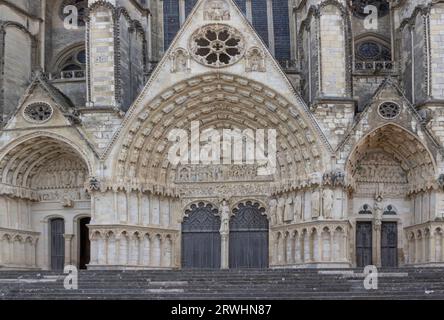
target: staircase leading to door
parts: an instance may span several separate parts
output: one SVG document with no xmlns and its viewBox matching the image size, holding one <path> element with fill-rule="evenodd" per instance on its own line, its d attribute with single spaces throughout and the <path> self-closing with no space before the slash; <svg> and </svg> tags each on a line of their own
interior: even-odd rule
<svg viewBox="0 0 444 320">
<path fill-rule="evenodd" d="M 164 299 L 229 299 L 233 300 L 244 299 L 334 299 L 444 299 L 444 268 L 426 268 L 420 269 L 402 268 L 380 270 L 379 286 L 378 290 L 365 290 L 363 280 L 362 269 L 332 270 L 317 270 L 313 269 L 295 270 L 193 270 L 171 271 L 80 271 L 79 276 L 79 290 L 64 290 L 63 282 L 64 276 L 50 272 L 28 272 L 6 271 L 0 272 L 0 299 Z"/>
</svg>

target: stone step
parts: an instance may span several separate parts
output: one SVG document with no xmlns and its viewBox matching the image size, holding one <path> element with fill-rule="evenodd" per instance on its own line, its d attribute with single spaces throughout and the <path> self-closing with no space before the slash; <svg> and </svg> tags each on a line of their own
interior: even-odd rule
<svg viewBox="0 0 444 320">
<path fill-rule="evenodd" d="M 327 270 L 305 269 L 253 270 L 195 270 L 173 271 L 169 270 L 117 271 L 79 271 L 79 290 L 69 291 L 64 289 L 63 282 L 66 275 L 55 272 L 28 272 L 8 271 L 0 272 L 0 299 L 55 299 L 98 299 L 208 299 L 227 299 L 231 300 L 242 299 L 397 299 L 444 299 L 444 268 L 424 269 L 381 269 L 378 284 L 378 290 L 365 290 L 363 281 L 362 269 L 347 269 Z"/>
</svg>

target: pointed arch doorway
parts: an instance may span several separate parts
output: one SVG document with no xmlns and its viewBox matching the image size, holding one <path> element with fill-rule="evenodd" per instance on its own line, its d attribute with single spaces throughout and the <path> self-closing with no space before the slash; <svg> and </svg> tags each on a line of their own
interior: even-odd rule
<svg viewBox="0 0 444 320">
<path fill-rule="evenodd" d="M 221 265 L 221 244 L 220 229 L 221 221 L 217 211 L 211 204 L 200 203 L 191 205 L 189 210 L 186 211 L 186 216 L 182 224 L 182 267 L 185 269 L 219 269 Z"/>
<path fill-rule="evenodd" d="M 269 223 L 264 208 L 257 203 L 249 201 L 238 205 L 233 211 L 233 215 L 230 220 L 229 251 L 229 268 L 268 268 L 269 264 Z"/>
<path fill-rule="evenodd" d="M 50 221 L 50 254 L 51 270 L 56 271 L 60 271 L 64 269 L 65 257 L 65 241 L 64 237 L 65 231 L 65 220 L 62 218 L 56 218 L 51 220 Z"/>
<path fill-rule="evenodd" d="M 89 231 L 88 226 L 92 218 L 88 217 L 84 217 L 79 220 L 79 268 L 82 269 L 87 269 L 87 266 L 90 262 L 90 246 Z"/>
</svg>

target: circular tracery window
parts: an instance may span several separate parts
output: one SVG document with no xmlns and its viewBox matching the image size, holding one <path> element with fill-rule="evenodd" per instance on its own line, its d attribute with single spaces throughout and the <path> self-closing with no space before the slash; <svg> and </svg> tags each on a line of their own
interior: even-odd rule
<svg viewBox="0 0 444 320">
<path fill-rule="evenodd" d="M 391 61 L 391 54 L 390 50 L 385 46 L 375 42 L 371 41 L 366 41 L 358 44 L 356 50 L 358 59 L 364 61 Z"/>
<path fill-rule="evenodd" d="M 399 105 L 395 103 L 391 102 L 387 102 L 380 105 L 378 111 L 381 117 L 385 119 L 393 119 L 397 117 L 400 113 L 401 109 Z"/>
<path fill-rule="evenodd" d="M 195 59 L 199 62 L 206 65 L 214 67 L 219 67 L 228 66 L 238 61 L 244 55 L 244 43 L 243 38 L 239 31 L 231 27 L 224 25 L 210 25 L 200 29 L 193 34 L 190 41 L 190 51 Z"/>
<path fill-rule="evenodd" d="M 51 117 L 53 113 L 53 110 L 51 106 L 45 103 L 35 103 L 29 105 L 25 108 L 23 113 L 26 120 L 27 120 L 31 122 L 42 123 L 48 121 Z"/>
</svg>

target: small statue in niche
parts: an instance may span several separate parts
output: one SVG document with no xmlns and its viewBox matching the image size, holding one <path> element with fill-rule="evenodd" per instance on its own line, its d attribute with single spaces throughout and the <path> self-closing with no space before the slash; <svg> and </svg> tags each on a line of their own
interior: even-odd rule
<svg viewBox="0 0 444 320">
<path fill-rule="evenodd" d="M 210 0 L 205 4 L 204 13 L 204 20 L 223 21 L 225 21 L 230 20 L 231 16 L 230 15 L 230 10 L 228 4 L 223 0 Z"/>
<path fill-rule="evenodd" d="M 282 197 L 278 199 L 277 208 L 276 217 L 277 215 L 277 224 L 282 224 L 284 220 L 284 211 L 286 199 Z"/>
<path fill-rule="evenodd" d="M 188 53 L 185 49 L 181 48 L 177 48 L 171 55 L 172 66 L 171 71 L 171 72 L 175 73 L 176 72 L 186 72 L 190 71 L 190 57 Z"/>
<path fill-rule="evenodd" d="M 328 188 L 325 188 L 323 191 L 323 214 L 324 218 L 329 219 L 332 217 L 332 212 L 334 201 L 334 195 L 332 190 Z"/>
<path fill-rule="evenodd" d="M 264 72 L 266 71 L 264 54 L 262 50 L 260 48 L 254 47 L 249 50 L 246 55 L 246 72 Z"/>
<path fill-rule="evenodd" d="M 289 196 L 286 201 L 285 205 L 284 214 L 284 222 L 289 222 L 293 221 L 294 217 L 294 216 L 292 208 L 293 202 L 293 197 L 291 196 Z"/>
<path fill-rule="evenodd" d="M 277 202 L 276 198 L 271 198 L 269 202 L 269 207 L 271 220 L 271 224 L 274 225 L 276 224 L 276 220 L 277 220 L 276 216 L 277 210 Z"/>
<path fill-rule="evenodd" d="M 312 191 L 311 198 L 312 214 L 312 218 L 319 218 L 320 214 L 320 193 L 318 189 L 316 189 Z"/>
</svg>

